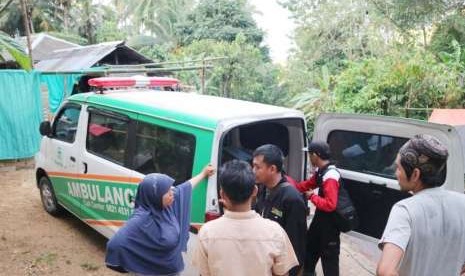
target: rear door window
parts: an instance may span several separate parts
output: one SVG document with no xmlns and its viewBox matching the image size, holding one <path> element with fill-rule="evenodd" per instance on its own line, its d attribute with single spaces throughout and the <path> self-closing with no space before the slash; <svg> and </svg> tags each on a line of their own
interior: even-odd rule
<svg viewBox="0 0 465 276">
<path fill-rule="evenodd" d="M 355 172 L 364 173 L 363 177 L 349 178 L 343 178 L 343 184 L 350 196 L 357 211 L 359 218 L 359 227 L 354 231 L 376 238 L 380 238 L 385 227 L 390 210 L 395 203 L 410 196 L 410 194 L 387 186 L 388 181 L 380 181 L 378 177 L 395 180 L 395 160 L 399 149 L 408 139 L 393 136 L 351 131 L 339 130 L 333 130 L 328 137 L 328 142 L 330 146 L 333 160 L 339 168 Z"/>
<path fill-rule="evenodd" d="M 332 152 L 332 157 L 338 166 L 340 168 L 374 175 L 388 178 L 395 179 L 395 161 L 397 153 L 401 146 L 407 142 L 408 138 L 403 138 L 391 136 L 359 132 L 339 130 L 335 130 L 330 133 L 328 137 L 328 142 Z"/>
</svg>

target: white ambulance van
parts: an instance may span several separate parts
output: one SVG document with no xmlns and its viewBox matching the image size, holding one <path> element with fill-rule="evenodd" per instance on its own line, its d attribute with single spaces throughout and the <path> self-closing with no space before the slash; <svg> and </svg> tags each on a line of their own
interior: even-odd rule
<svg viewBox="0 0 465 276">
<path fill-rule="evenodd" d="M 304 114 L 299 111 L 281 107 L 192 93 L 158 91 L 134 86 L 144 86 L 169 85 L 164 78 L 99 78 L 90 80 L 90 84 L 96 86 L 100 91 L 74 95 L 68 98 L 58 111 L 53 121 L 41 123 L 42 140 L 39 152 L 36 156 L 36 177 L 44 209 L 52 215 L 59 214 L 62 209 L 66 209 L 107 237 L 112 236 L 125 222 L 132 211 L 137 185 L 146 174 L 156 172 L 172 176 L 180 184 L 195 175 L 209 162 L 217 168 L 230 159 L 252 160 L 252 150 L 265 143 L 275 144 L 283 150 L 288 174 L 297 180 L 305 179 L 306 157 L 303 150 L 307 144 Z M 219 190 L 216 175 L 196 187 L 193 193 L 191 220 L 194 232 L 203 222 L 220 216 L 218 201 Z"/>
<path fill-rule="evenodd" d="M 71 96 L 61 106 L 52 122 L 43 122 L 41 126 L 42 139 L 40 151 L 36 156 L 36 177 L 44 208 L 49 214 L 56 215 L 64 208 L 107 237 L 111 236 L 126 220 L 131 213 L 137 185 L 145 174 L 156 172 L 168 174 L 181 182 L 198 173 L 209 162 L 218 168 L 225 162 L 232 159 L 251 161 L 253 150 L 260 145 L 271 143 L 281 147 L 285 156 L 285 168 L 288 175 L 298 181 L 307 178 L 307 157 L 303 149 L 307 146 L 305 118 L 302 112 L 296 110 L 249 102 L 190 93 L 157 91 L 152 89 L 137 89 L 133 86 L 171 85 L 168 80 L 119 78 L 102 78 L 91 80 L 101 93 L 93 92 Z M 380 238 L 387 221 L 390 210 L 394 203 L 411 195 L 400 191 L 394 172 L 394 163 L 398 150 L 409 138 L 422 133 L 433 135 L 445 144 L 450 151 L 445 188 L 464 193 L 464 153 L 459 135 L 453 127 L 409 119 L 378 116 L 346 114 L 322 114 L 316 121 L 313 139 L 327 141 L 330 146 L 333 158 L 340 170 L 346 187 L 353 201 L 360 219 L 359 227 L 348 234 L 359 248 L 375 261 L 377 253 L 376 242 Z M 198 228 L 203 223 L 220 215 L 221 209 L 218 203 L 219 190 L 216 174 L 193 191 L 192 225 Z"/>
</svg>

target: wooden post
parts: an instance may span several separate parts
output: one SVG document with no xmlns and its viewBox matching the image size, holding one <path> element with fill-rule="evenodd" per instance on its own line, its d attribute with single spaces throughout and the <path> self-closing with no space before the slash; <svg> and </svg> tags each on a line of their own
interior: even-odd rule
<svg viewBox="0 0 465 276">
<path fill-rule="evenodd" d="M 27 10 L 27 0 L 20 0 L 23 17 L 23 21 L 25 29 L 27 40 L 28 53 L 30 58 L 30 63 L 32 70 L 34 67 L 33 56 L 32 54 L 31 37 L 29 22 L 29 18 Z"/>
<path fill-rule="evenodd" d="M 206 90 L 205 92 L 205 79 L 206 63 L 204 59 L 202 61 L 201 78 L 201 94 L 205 94 Z"/>
</svg>

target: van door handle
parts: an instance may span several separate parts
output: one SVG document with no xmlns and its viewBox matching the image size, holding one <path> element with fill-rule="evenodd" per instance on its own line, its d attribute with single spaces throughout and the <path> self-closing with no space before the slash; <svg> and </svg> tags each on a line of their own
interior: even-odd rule
<svg viewBox="0 0 465 276">
<path fill-rule="evenodd" d="M 71 156 L 70 155 L 70 159 L 73 163 L 74 162 L 76 161 L 75 157 Z"/>
<path fill-rule="evenodd" d="M 83 162 L 84 168 L 84 174 L 86 174 L 88 170 L 88 166 L 86 162 Z"/>
</svg>

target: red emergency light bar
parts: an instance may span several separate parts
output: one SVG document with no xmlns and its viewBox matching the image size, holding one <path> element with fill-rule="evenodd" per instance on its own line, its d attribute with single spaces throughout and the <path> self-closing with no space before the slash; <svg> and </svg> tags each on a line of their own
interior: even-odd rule
<svg viewBox="0 0 465 276">
<path fill-rule="evenodd" d="M 89 85 L 95 87 L 103 88 L 126 87 L 173 87 L 179 85 L 179 80 L 174 78 L 164 77 L 146 77 L 143 76 L 139 77 L 102 77 L 90 79 L 88 82 Z"/>
</svg>

